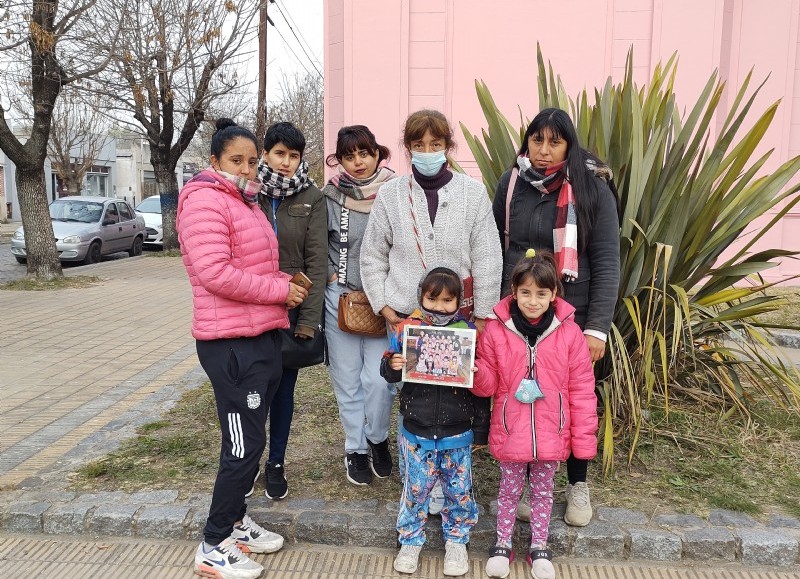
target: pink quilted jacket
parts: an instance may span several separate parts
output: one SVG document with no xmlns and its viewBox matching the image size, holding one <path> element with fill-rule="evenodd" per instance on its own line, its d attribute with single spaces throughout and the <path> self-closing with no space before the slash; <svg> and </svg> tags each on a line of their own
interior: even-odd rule
<svg viewBox="0 0 800 579">
<path fill-rule="evenodd" d="M 596 433 L 598 425 L 594 377 L 588 347 L 583 334 L 573 320 L 574 308 L 560 297 L 556 299 L 554 321 L 536 343 L 534 374 L 545 396 L 532 404 L 519 402 L 515 397 L 516 390 L 528 371 L 528 344 L 510 320 L 510 296 L 500 301 L 493 310 L 498 319 L 489 319 L 479 339 L 476 363 L 478 368 L 473 389 L 474 395 L 494 397 L 489 440 L 490 451 L 499 461 L 528 462 L 535 460 L 566 460 L 572 451 L 576 458 L 589 459 L 596 455 L 597 446 Z"/>
<path fill-rule="evenodd" d="M 267 218 L 258 206 L 245 203 L 237 189 L 211 169 L 205 169 L 184 186 L 179 195 L 176 224 L 184 263 L 193 289 L 193 310 L 192 335 L 199 340 L 257 336 L 268 330 L 289 327 L 285 300 L 288 296 L 290 276 L 278 270 L 278 241 Z"/>
</svg>

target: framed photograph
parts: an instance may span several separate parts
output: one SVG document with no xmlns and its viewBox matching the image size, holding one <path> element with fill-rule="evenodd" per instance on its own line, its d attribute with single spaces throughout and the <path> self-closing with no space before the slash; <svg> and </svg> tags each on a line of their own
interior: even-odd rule
<svg viewBox="0 0 800 579">
<path fill-rule="evenodd" d="M 402 372 L 402 380 L 429 384 L 471 388 L 473 384 L 472 368 L 474 364 L 476 344 L 476 331 L 472 329 L 458 328 L 407 326 L 404 328 L 403 345 L 403 357 L 407 360 Z"/>
</svg>

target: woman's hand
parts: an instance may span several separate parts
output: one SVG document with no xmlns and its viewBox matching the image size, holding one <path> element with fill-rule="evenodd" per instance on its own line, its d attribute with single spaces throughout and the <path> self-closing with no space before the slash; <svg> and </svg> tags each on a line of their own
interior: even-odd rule
<svg viewBox="0 0 800 579">
<path fill-rule="evenodd" d="M 484 331 L 485 323 L 486 325 L 486 320 L 483 318 L 475 318 L 474 323 L 476 327 L 477 331 L 478 335 L 479 334 Z"/>
<path fill-rule="evenodd" d="M 389 361 L 389 365 L 393 370 L 398 371 L 402 370 L 406 363 L 406 359 L 399 353 L 394 353 L 391 357 Z"/>
<path fill-rule="evenodd" d="M 288 281 L 289 285 L 289 292 L 285 301 L 285 303 L 290 309 L 299 306 L 306 298 L 308 294 L 306 289 L 298 285 Z"/>
<path fill-rule="evenodd" d="M 588 335 L 584 335 L 590 352 L 591 360 L 593 363 L 599 360 L 604 357 L 606 346 L 606 342 L 595 337 Z"/>
<path fill-rule="evenodd" d="M 380 310 L 380 314 L 386 319 L 390 326 L 391 332 L 396 332 L 397 328 L 397 325 L 401 322 L 401 318 L 397 314 L 391 307 L 387 305 Z"/>
</svg>

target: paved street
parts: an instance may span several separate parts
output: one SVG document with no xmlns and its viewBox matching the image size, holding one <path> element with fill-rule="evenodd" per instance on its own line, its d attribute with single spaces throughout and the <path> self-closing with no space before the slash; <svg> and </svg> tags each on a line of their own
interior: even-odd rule
<svg viewBox="0 0 800 579">
<path fill-rule="evenodd" d="M 83 579 L 89 577 L 122 579 L 127 578 L 169 579 L 194 577 L 190 564 L 196 544 L 185 541 L 168 541 L 116 539 L 91 540 L 75 538 L 13 537 L 0 535 L 0 564 L 6 579 Z M 273 555 L 254 555 L 255 559 L 265 567 L 264 578 L 271 579 L 399 579 L 403 577 L 430 578 L 442 577 L 442 554 L 423 551 L 419 569 L 414 575 L 401 575 L 392 570 L 394 551 L 384 549 L 338 548 L 296 543 Z M 694 565 L 654 563 L 618 562 L 603 560 L 566 560 L 562 558 L 554 561 L 558 579 L 797 579 L 797 572 L 719 563 L 712 565 L 700 564 Z M 484 556 L 472 554 L 469 571 L 463 579 L 484 578 Z M 509 579 L 529 579 L 529 566 L 518 561 L 513 564 Z"/>
<path fill-rule="evenodd" d="M 22 264 L 18 264 L 14 258 L 10 250 L 10 243 L 7 237 L 0 237 L 0 283 L 17 280 L 25 276 L 26 272 L 26 266 Z"/>
</svg>

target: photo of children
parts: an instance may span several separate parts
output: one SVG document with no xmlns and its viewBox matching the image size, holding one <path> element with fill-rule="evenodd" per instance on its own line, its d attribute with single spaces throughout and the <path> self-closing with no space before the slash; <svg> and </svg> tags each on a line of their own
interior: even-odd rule
<svg viewBox="0 0 800 579">
<path fill-rule="evenodd" d="M 402 380 L 423 383 L 472 388 L 476 331 L 471 329 L 439 328 L 408 326 L 404 329 L 403 350 L 406 364 L 402 371 Z"/>
</svg>

